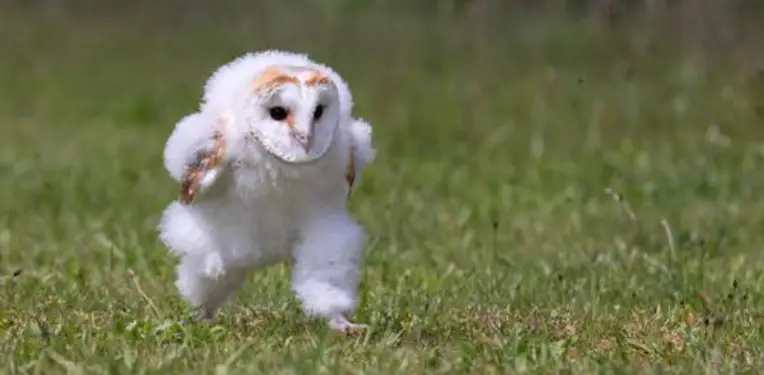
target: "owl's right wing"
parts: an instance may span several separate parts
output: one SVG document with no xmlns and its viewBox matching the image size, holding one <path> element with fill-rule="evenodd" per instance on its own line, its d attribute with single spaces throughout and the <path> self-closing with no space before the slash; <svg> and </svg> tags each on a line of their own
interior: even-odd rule
<svg viewBox="0 0 764 375">
<path fill-rule="evenodd" d="M 366 166 L 374 160 L 376 153 L 372 145 L 372 129 L 369 123 L 361 119 L 353 119 L 349 127 L 350 141 L 350 150 L 348 163 L 346 173 L 346 179 L 348 186 L 348 194 L 359 181 L 361 173 Z"/>
<path fill-rule="evenodd" d="M 192 203 L 199 193 L 205 191 L 217 181 L 220 174 L 226 145 L 221 130 L 214 119 L 202 113 L 195 113 L 185 117 L 179 121 L 167 141 L 163 154 L 164 166 L 174 180 L 181 183 L 180 201 L 185 204 Z"/>
</svg>

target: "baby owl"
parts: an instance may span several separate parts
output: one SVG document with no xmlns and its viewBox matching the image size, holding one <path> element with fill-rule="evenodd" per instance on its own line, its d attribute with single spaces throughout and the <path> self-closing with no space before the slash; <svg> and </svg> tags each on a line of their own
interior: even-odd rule
<svg viewBox="0 0 764 375">
<path fill-rule="evenodd" d="M 364 167 L 373 160 L 375 152 L 371 144 L 371 127 L 367 122 L 351 117 L 352 99 L 348 86 L 335 71 L 300 54 L 282 51 L 265 51 L 240 57 L 218 69 L 205 84 L 202 103 L 198 111 L 181 119 L 168 138 L 163 155 L 165 168 L 180 185 L 180 197 L 164 210 L 159 226 L 160 240 L 179 258 L 176 285 L 180 293 L 192 304 L 200 308 L 202 319 L 213 319 L 216 311 L 241 285 L 250 271 L 285 261 L 292 263 L 292 288 L 307 314 L 325 318 L 332 329 L 344 331 L 363 330 L 367 325 L 352 323 L 347 316 L 357 307 L 356 293 L 366 232 L 348 213 L 347 200 Z"/>
</svg>

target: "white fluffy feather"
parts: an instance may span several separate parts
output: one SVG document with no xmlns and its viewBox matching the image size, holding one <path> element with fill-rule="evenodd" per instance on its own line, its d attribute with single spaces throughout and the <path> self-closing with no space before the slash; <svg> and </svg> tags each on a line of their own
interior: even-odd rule
<svg viewBox="0 0 764 375">
<path fill-rule="evenodd" d="M 354 156 L 355 160 L 354 164 L 356 177 L 356 184 L 360 181 L 361 171 L 375 159 L 375 151 L 371 143 L 372 137 L 372 128 L 367 122 L 361 119 L 357 119 L 351 122 L 349 131 L 351 136 L 351 141 L 354 147 Z"/>
<path fill-rule="evenodd" d="M 220 131 L 225 142 L 221 165 L 203 174 L 199 195 L 191 204 L 172 202 L 164 211 L 159 228 L 161 241 L 180 259 L 176 284 L 181 294 L 191 303 L 201 307 L 205 318 L 212 318 L 217 310 L 241 285 L 250 271 L 287 260 L 293 261 L 292 288 L 308 314 L 326 318 L 334 329 L 350 329 L 366 327 L 349 322 L 346 316 L 356 308 L 356 294 L 366 234 L 364 229 L 348 214 L 345 176 L 352 146 L 356 176 L 374 159 L 369 123 L 351 118 L 352 100 L 348 87 L 339 75 L 326 66 L 312 62 L 307 56 L 279 51 L 267 51 L 262 53 L 245 55 L 218 69 L 207 82 L 200 112 L 182 118 L 169 137 L 164 152 L 164 164 L 173 180 L 182 181 L 201 154 L 210 153 L 214 144 L 211 140 L 215 131 Z M 305 125 L 299 122 L 319 103 L 326 104 L 326 113 L 315 122 L 316 139 L 330 142 L 328 152 L 310 162 L 290 164 L 261 143 L 273 141 L 285 155 L 313 155 L 291 145 L 276 121 L 267 118 L 268 108 L 261 108 L 270 100 L 291 101 L 297 127 Z M 274 66 L 288 72 L 295 67 L 321 72 L 332 81 L 328 88 L 312 88 L 303 83 L 285 88 L 274 99 L 253 91 L 252 82 L 266 70 Z M 253 137 L 253 131 L 260 131 L 264 140 Z"/>
</svg>

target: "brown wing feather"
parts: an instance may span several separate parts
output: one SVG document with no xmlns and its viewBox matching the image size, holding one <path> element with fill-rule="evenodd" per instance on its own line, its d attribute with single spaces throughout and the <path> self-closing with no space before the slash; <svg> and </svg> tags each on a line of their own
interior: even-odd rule
<svg viewBox="0 0 764 375">
<path fill-rule="evenodd" d="M 194 166 L 190 167 L 181 185 L 180 200 L 183 204 L 190 204 L 195 200 L 201 180 L 206 172 L 217 167 L 221 163 L 223 154 L 225 149 L 225 141 L 221 132 L 217 131 L 213 135 L 214 144 L 211 152 L 205 154 L 201 154 Z"/>
</svg>

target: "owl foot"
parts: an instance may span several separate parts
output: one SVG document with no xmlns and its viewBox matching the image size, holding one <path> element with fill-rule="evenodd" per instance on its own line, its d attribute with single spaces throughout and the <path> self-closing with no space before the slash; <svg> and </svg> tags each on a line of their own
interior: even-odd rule
<svg viewBox="0 0 764 375">
<path fill-rule="evenodd" d="M 338 332 L 342 332 L 351 335 L 359 335 L 365 332 L 369 327 L 368 325 L 364 324 L 358 324 L 350 322 L 346 317 L 342 316 L 337 316 L 339 317 L 332 318 L 329 323 L 331 330 Z"/>
<path fill-rule="evenodd" d="M 184 326 L 193 326 L 201 324 L 212 324 L 215 320 L 214 315 L 207 313 L 200 309 L 195 311 L 188 317 L 181 320 L 180 324 Z"/>
<path fill-rule="evenodd" d="M 200 307 L 195 310 L 193 321 L 197 323 L 205 323 L 209 324 L 215 321 L 215 312 L 210 310 L 203 307 Z"/>
</svg>

